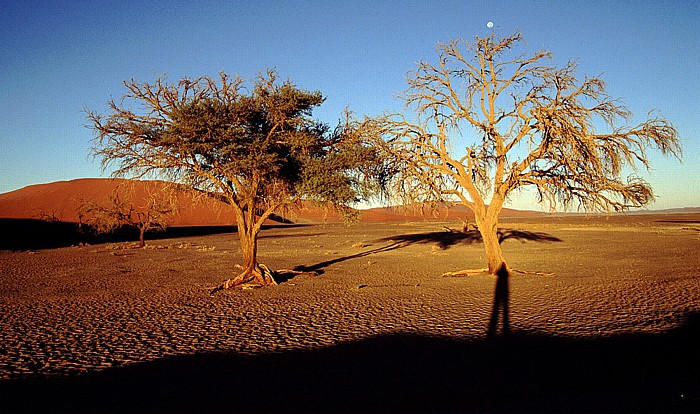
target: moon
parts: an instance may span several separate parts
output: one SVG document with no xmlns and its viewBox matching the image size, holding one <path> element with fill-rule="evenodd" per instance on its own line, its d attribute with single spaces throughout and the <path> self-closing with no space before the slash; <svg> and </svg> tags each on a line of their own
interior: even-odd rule
<svg viewBox="0 0 700 414">
<path fill-rule="evenodd" d="M 494 24 L 494 23 L 490 21 L 486 24 L 487 28 L 493 28 Z"/>
</svg>

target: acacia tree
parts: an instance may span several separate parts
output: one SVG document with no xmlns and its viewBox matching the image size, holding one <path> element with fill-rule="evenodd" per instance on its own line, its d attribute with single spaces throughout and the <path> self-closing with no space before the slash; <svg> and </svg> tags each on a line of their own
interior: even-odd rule
<svg viewBox="0 0 700 414">
<path fill-rule="evenodd" d="M 159 77 L 154 83 L 125 82 L 127 93 L 120 102 L 109 101 L 109 116 L 87 111 L 96 135 L 93 153 L 102 158 L 104 167 L 117 166 L 113 175 L 140 177 L 155 175 L 227 202 L 235 211 L 243 258 L 243 272 L 225 281 L 221 287 L 276 284 L 273 275 L 257 262 L 258 236 L 265 221 L 276 211 L 304 199 L 331 203 L 347 216 L 352 215 L 351 204 L 372 195 L 381 183 L 382 164 L 377 150 L 367 145 L 363 132 L 348 112 L 335 129 L 311 119 L 312 111 L 325 100 L 321 93 L 302 90 L 289 81 L 279 82 L 275 72 L 271 70 L 256 77 L 249 91 L 241 78 L 221 72 L 218 80 L 205 76 L 193 80 L 186 77 L 174 85 Z"/>
<path fill-rule="evenodd" d="M 177 195 L 166 183 L 154 183 L 154 185 L 146 185 L 144 197 L 138 202 L 139 196 L 134 194 L 134 188 L 124 188 L 117 186 L 109 196 L 107 201 L 102 203 L 92 200 L 86 202 L 79 208 L 79 215 L 82 224 L 87 224 L 97 233 L 110 233 L 123 226 L 135 227 L 139 232 L 139 248 L 143 248 L 145 244 L 145 233 L 152 230 L 165 230 L 171 217 L 177 213 L 178 204 Z"/>
<path fill-rule="evenodd" d="M 546 203 L 551 210 L 563 207 L 592 211 L 617 211 L 646 205 L 654 199 L 652 187 L 636 174 L 640 167 L 649 169 L 648 149 L 655 149 L 680 159 L 681 148 L 677 131 L 670 122 L 659 116 L 651 116 L 639 125 L 626 125 L 632 114 L 624 105 L 606 94 L 604 82 L 598 77 L 577 78 L 575 62 L 559 68 L 552 63 L 550 51 L 516 54 L 515 49 L 522 39 L 519 33 L 506 37 L 493 34 L 470 43 L 460 39 L 437 45 L 438 63 L 421 62 L 407 76 L 408 88 L 403 96 L 410 115 L 390 114 L 374 125 L 385 138 L 385 147 L 395 159 L 399 179 L 395 181 L 399 193 L 411 201 L 430 202 L 459 202 L 472 210 L 486 250 L 489 273 L 495 274 L 505 263 L 497 232 L 500 212 L 508 197 L 520 189 L 533 188 L 540 203 Z"/>
</svg>

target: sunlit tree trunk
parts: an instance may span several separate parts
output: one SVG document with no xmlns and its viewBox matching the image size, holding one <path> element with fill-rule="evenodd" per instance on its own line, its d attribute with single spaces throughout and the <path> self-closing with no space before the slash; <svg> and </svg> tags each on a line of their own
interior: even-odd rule
<svg viewBox="0 0 700 414">
<path fill-rule="evenodd" d="M 503 202 L 499 197 L 494 197 L 489 206 L 485 206 L 481 201 L 475 204 L 473 208 L 478 229 L 481 234 L 487 258 L 488 272 L 495 275 L 501 265 L 505 263 L 505 259 L 501 248 L 498 230 L 499 217 Z"/>
<path fill-rule="evenodd" d="M 495 274 L 501 265 L 505 261 L 499 241 L 497 230 L 497 221 L 494 222 L 488 219 L 482 224 L 480 223 L 479 228 L 483 241 L 487 258 L 488 270 L 489 274 Z"/>
<path fill-rule="evenodd" d="M 257 266 L 257 235 L 250 234 L 248 231 L 241 231 L 239 236 L 241 244 L 242 253 L 243 259 L 243 268 L 245 273 L 252 274 Z"/>
<path fill-rule="evenodd" d="M 257 257 L 258 237 L 264 221 L 265 217 L 256 218 L 255 202 L 251 201 L 245 210 L 237 210 L 238 230 L 243 261 L 242 267 L 243 271 L 235 277 L 226 281 L 218 288 L 214 289 L 214 291 L 231 288 L 247 286 L 265 286 L 277 284 L 269 270 L 265 266 L 261 266 L 258 262 Z"/>
<path fill-rule="evenodd" d="M 243 271 L 239 276 L 235 278 L 236 284 L 247 284 L 261 286 L 274 285 L 276 283 L 271 274 L 260 266 L 257 259 L 257 249 L 259 232 L 254 226 L 243 230 L 239 227 L 241 245 L 243 260 Z"/>
</svg>

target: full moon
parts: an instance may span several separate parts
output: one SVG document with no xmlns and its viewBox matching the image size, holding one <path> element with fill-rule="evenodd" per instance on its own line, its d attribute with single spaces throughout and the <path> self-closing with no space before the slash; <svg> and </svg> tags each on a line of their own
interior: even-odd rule
<svg viewBox="0 0 700 414">
<path fill-rule="evenodd" d="M 494 26 L 493 22 L 489 21 L 486 26 L 489 28 L 492 28 Z"/>
</svg>

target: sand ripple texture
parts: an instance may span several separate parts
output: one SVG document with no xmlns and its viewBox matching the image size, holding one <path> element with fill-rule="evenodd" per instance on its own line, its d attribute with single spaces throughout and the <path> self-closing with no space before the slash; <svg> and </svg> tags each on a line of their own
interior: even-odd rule
<svg viewBox="0 0 700 414">
<path fill-rule="evenodd" d="M 207 290 L 235 271 L 240 252 L 234 235 L 216 235 L 152 242 L 153 250 L 124 249 L 122 245 L 86 246 L 29 252 L 0 252 L 0 379 L 71 375 L 169 357 L 222 351 L 244 354 L 257 354 L 326 347 L 387 334 L 403 333 L 454 338 L 483 338 L 491 312 L 495 279 L 485 274 L 460 278 L 441 278 L 442 272 L 484 266 L 483 245 L 464 239 L 447 245 L 434 237 L 444 226 L 457 223 L 411 223 L 399 225 L 315 226 L 266 229 L 260 244 L 260 259 L 274 269 L 313 265 L 322 274 L 297 276 L 275 287 L 243 291 L 226 291 L 210 297 Z M 556 272 L 554 277 L 526 275 L 512 277 L 510 310 L 513 330 L 558 336 L 597 337 L 636 332 L 662 332 L 681 325 L 687 315 L 700 311 L 700 273 L 696 253 L 700 243 L 696 234 L 679 226 L 627 225 L 612 229 L 596 225 L 572 228 L 566 224 L 512 223 L 522 231 L 542 235 L 542 227 L 550 239 L 504 240 L 503 247 L 512 268 Z M 391 238 L 407 234 L 426 234 L 401 243 Z"/>
</svg>

